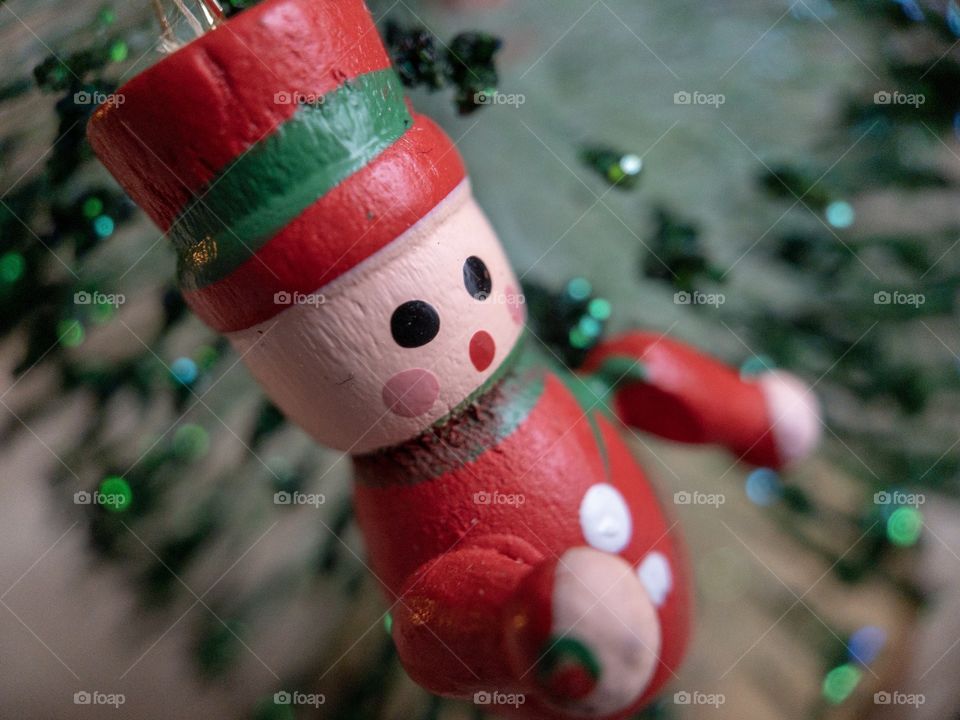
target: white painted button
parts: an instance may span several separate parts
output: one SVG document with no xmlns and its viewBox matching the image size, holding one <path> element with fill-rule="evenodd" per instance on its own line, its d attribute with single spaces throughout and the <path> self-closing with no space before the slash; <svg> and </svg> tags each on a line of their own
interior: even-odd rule
<svg viewBox="0 0 960 720">
<path fill-rule="evenodd" d="M 672 587 L 672 572 L 668 561 L 662 553 L 654 551 L 647 555 L 637 569 L 637 573 L 641 582 L 647 590 L 656 606 L 661 606 Z"/>
<path fill-rule="evenodd" d="M 629 542 L 632 532 L 632 523 L 630 511 L 621 493 L 612 484 L 600 483 L 589 488 L 582 500 L 579 511 L 580 522 L 583 534 L 590 546 L 600 550 L 613 553 L 621 551 Z"/>
</svg>

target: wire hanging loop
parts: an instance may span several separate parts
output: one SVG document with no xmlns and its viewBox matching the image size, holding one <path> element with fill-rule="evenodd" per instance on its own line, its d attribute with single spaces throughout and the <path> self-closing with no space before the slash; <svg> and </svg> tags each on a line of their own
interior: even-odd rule
<svg viewBox="0 0 960 720">
<path fill-rule="evenodd" d="M 185 20 L 195 37 L 199 37 L 209 30 L 218 26 L 227 17 L 219 0 L 193 0 L 193 4 L 197 5 L 200 13 L 196 14 L 190 8 L 185 0 L 172 0 L 178 15 L 172 23 L 168 18 L 162 0 L 152 0 L 152 5 L 159 22 L 161 30 L 161 49 L 165 52 L 171 52 L 180 47 L 182 43 L 176 38 L 175 29 L 180 20 Z"/>
</svg>

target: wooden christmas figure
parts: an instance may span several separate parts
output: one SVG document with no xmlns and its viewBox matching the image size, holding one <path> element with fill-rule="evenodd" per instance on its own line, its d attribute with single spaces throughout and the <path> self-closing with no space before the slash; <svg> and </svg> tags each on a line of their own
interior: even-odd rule
<svg viewBox="0 0 960 720">
<path fill-rule="evenodd" d="M 392 635 L 407 673 L 431 692 L 470 699 L 500 692 L 524 697 L 516 712 L 530 718 L 625 718 L 646 703 L 674 674 L 687 643 L 691 590 L 677 532 L 617 430 L 621 423 L 683 442 L 721 444 L 750 463 L 775 467 L 808 454 L 817 441 L 819 421 L 814 399 L 800 381 L 777 371 L 750 380 L 668 337 L 636 331 L 597 346 L 577 377 L 547 361 L 524 329 L 524 301 L 503 249 L 474 197 L 459 154 L 445 132 L 410 107 L 362 0 L 265 0 L 174 52 L 118 90 L 124 101 L 100 107 L 88 127 L 90 143 L 107 168 L 173 242 L 178 253 L 178 280 L 188 304 L 206 323 L 226 335 L 271 399 L 320 443 L 352 454 L 356 468 L 355 504 L 372 566 L 393 608 Z"/>
</svg>

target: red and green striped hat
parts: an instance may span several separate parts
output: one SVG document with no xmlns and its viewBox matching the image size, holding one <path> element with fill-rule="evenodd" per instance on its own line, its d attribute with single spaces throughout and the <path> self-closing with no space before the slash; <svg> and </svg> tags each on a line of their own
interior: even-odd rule
<svg viewBox="0 0 960 720">
<path fill-rule="evenodd" d="M 274 301 L 277 293 L 312 293 L 392 241 L 435 207 L 466 176 L 462 162 L 450 139 L 427 118 L 411 111 L 363 0 L 267 0 L 210 31 L 138 75 L 118 91 L 118 101 L 100 107 L 87 126 L 93 150 L 116 179 L 174 243 L 178 256 L 178 280 L 188 303 L 205 322 L 222 332 L 239 330 L 269 319 L 286 307 Z"/>
</svg>

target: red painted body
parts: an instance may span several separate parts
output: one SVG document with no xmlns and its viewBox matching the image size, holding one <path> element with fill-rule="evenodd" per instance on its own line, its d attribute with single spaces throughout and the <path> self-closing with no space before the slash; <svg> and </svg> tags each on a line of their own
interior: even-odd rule
<svg viewBox="0 0 960 720">
<path fill-rule="evenodd" d="M 579 505 L 590 486 L 603 482 L 618 488 L 630 509 L 634 534 L 618 554 L 633 566 L 654 550 L 665 555 L 673 572 L 673 587 L 658 611 L 662 636 L 661 662 L 646 692 L 621 718 L 638 709 L 662 687 L 681 661 L 688 638 L 691 615 L 691 587 L 679 535 L 613 423 L 599 411 L 587 412 L 557 375 L 543 367 L 538 371 L 516 371 L 523 387 L 543 380 L 543 391 L 522 422 L 505 437 L 491 441 L 485 432 L 451 417 L 444 432 L 433 430 L 409 444 L 410 452 L 357 458 L 356 507 L 374 570 L 394 604 L 394 637 L 406 670 L 417 682 L 436 693 L 466 697 L 489 688 L 530 693 L 522 713 L 531 719 L 560 717 L 537 700 L 530 660 L 550 635 L 552 569 L 565 550 L 587 544 L 579 520 Z M 631 358 L 650 371 L 649 383 L 626 383 L 613 394 L 613 410 L 629 425 L 675 439 L 724 444 L 735 452 L 765 445 L 771 422 L 758 389 L 728 368 L 676 342 L 636 332 L 597 347 L 584 370 L 597 370 L 608 357 Z M 503 630 L 516 603 L 535 603 L 538 626 L 527 631 L 528 652 L 517 652 Z M 481 397 L 476 400 L 488 429 L 500 420 Z M 519 386 L 498 390 L 511 396 L 490 401 L 492 406 L 512 403 Z M 777 460 L 766 450 L 751 452 L 755 459 Z M 447 456 L 443 468 L 429 464 L 439 453 Z M 490 444 L 478 451 L 473 441 Z"/>
</svg>

